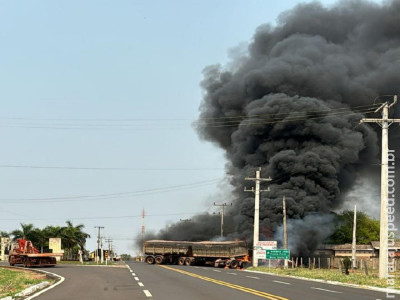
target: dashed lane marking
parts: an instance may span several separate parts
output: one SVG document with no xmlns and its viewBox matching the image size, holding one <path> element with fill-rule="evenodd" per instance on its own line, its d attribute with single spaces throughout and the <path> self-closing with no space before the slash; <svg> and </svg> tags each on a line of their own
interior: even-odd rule
<svg viewBox="0 0 400 300">
<path fill-rule="evenodd" d="M 215 272 L 222 272 L 219 270 L 212 270 Z"/>
<path fill-rule="evenodd" d="M 279 281 L 273 280 L 273 282 L 274 282 L 282 284 L 291 285 L 291 283 Z"/>
<path fill-rule="evenodd" d="M 311 289 L 321 290 L 324 291 L 334 293 L 342 293 L 342 292 L 330 290 L 321 288 L 311 287 Z"/>
<path fill-rule="evenodd" d="M 142 287 L 145 285 L 141 282 L 138 282 L 138 285 Z"/>
<path fill-rule="evenodd" d="M 151 293 L 147 290 L 143 290 L 143 291 L 147 297 L 152 297 Z"/>
<path fill-rule="evenodd" d="M 226 274 L 233 275 L 238 275 L 235 273 L 229 273 L 229 272 Z"/>
<path fill-rule="evenodd" d="M 168 266 L 159 265 L 159 267 L 173 271 L 178 272 L 182 274 L 210 282 L 223 286 L 238 290 L 265 298 L 272 300 L 287 300 L 289 299 L 283 297 L 267 293 L 262 291 L 256 290 L 242 286 L 223 281 L 203 276 L 193 273 L 185 271 L 180 269 L 176 269 Z"/>
<path fill-rule="evenodd" d="M 134 277 L 135 280 L 138 281 L 139 281 L 139 278 L 138 277 Z"/>
<path fill-rule="evenodd" d="M 246 277 L 254 279 L 261 279 L 258 277 L 248 276 L 244 276 Z"/>
</svg>

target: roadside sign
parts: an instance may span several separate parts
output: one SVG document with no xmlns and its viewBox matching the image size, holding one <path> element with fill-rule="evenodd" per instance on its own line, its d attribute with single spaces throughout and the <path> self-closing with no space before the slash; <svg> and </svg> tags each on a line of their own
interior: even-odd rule
<svg viewBox="0 0 400 300">
<path fill-rule="evenodd" d="M 284 249 L 279 249 L 277 250 L 266 250 L 266 259 L 289 259 L 290 257 L 290 250 Z"/>
<path fill-rule="evenodd" d="M 259 249 L 255 251 L 254 256 L 255 254 L 255 259 L 265 259 L 266 255 L 266 250 Z"/>
<path fill-rule="evenodd" d="M 258 241 L 256 244 L 255 248 L 258 249 L 266 250 L 269 249 L 277 249 L 277 241 Z"/>
</svg>

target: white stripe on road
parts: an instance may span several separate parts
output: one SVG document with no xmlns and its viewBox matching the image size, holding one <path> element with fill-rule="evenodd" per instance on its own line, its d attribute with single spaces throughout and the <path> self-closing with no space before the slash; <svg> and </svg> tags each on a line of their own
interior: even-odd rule
<svg viewBox="0 0 400 300">
<path fill-rule="evenodd" d="M 65 278 L 64 277 L 57 274 L 41 270 L 38 271 L 42 272 L 47 273 L 59 278 L 61 280 L 59 280 L 54 284 L 42 290 L 27 298 L 25 299 L 28 300 L 32 299 L 34 298 L 57 286 L 63 282 L 64 282 Z"/>
<path fill-rule="evenodd" d="M 238 275 L 235 273 L 226 273 L 232 275 Z"/>
<path fill-rule="evenodd" d="M 134 273 L 132 273 L 132 276 L 136 276 L 136 274 Z"/>
<path fill-rule="evenodd" d="M 138 285 L 142 287 L 145 285 L 141 282 L 138 282 Z"/>
<path fill-rule="evenodd" d="M 329 290 L 320 288 L 312 287 L 310 288 L 313 289 L 325 291 L 333 293 L 341 293 L 343 292 Z"/>
<path fill-rule="evenodd" d="M 284 284 L 288 285 L 292 285 L 291 284 L 286 282 L 278 281 L 273 280 L 273 282 Z"/>
<path fill-rule="evenodd" d="M 134 277 L 135 280 L 138 281 L 139 281 L 139 278 L 138 277 Z"/>
<path fill-rule="evenodd" d="M 133 270 L 130 269 L 129 271 L 132 273 L 133 273 Z"/>
<path fill-rule="evenodd" d="M 222 272 L 219 270 L 212 270 L 216 272 Z"/>
<path fill-rule="evenodd" d="M 250 276 L 244 276 L 246 277 L 255 279 L 259 279 L 261 278 Z"/>
<path fill-rule="evenodd" d="M 207 268 L 201 268 L 204 270 L 210 270 Z"/>
<path fill-rule="evenodd" d="M 151 293 L 147 290 L 143 290 L 143 291 L 147 297 L 152 297 Z"/>
</svg>

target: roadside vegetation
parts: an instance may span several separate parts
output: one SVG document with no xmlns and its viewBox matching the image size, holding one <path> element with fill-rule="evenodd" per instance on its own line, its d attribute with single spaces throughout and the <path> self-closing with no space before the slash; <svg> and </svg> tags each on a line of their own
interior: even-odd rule
<svg viewBox="0 0 400 300">
<path fill-rule="evenodd" d="M 70 221 L 66 221 L 66 226 L 47 226 L 43 228 L 38 228 L 31 224 L 27 224 L 21 223 L 21 228 L 10 232 L 0 231 L 0 237 L 8 237 L 15 241 L 21 238 L 30 240 L 41 253 L 49 251 L 49 238 L 61 238 L 62 248 L 65 249 L 64 259 L 77 259 L 79 249 L 80 250 L 85 251 L 84 247 L 87 239 L 91 236 L 83 231 L 84 227 L 84 224 L 75 225 Z"/>
<path fill-rule="evenodd" d="M 6 297 L 8 296 L 12 296 L 22 291 L 30 286 L 35 285 L 41 282 L 46 281 L 53 282 L 49 279 L 43 274 L 39 274 L 35 272 L 28 271 L 4 268 L 0 268 L 0 298 Z"/>
<path fill-rule="evenodd" d="M 385 279 L 379 279 L 377 274 L 366 275 L 360 271 L 350 271 L 349 275 L 346 275 L 338 270 L 317 269 L 299 268 L 292 269 L 292 268 L 285 269 L 277 268 L 270 268 L 264 266 L 260 267 L 250 267 L 246 270 L 257 271 L 282 275 L 295 276 L 310 279 L 319 279 L 327 281 L 335 281 L 343 283 L 363 285 L 373 286 L 377 287 L 386 288 L 388 285 Z M 395 277 L 395 288 L 400 290 L 400 281 L 396 279 L 400 278 L 400 272 L 396 272 Z"/>
</svg>

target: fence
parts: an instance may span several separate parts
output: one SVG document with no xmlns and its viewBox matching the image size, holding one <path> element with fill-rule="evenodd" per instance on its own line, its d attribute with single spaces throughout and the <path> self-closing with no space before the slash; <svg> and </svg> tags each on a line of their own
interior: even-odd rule
<svg viewBox="0 0 400 300">
<path fill-rule="evenodd" d="M 346 257 L 292 257 L 289 261 L 288 268 L 300 268 L 317 269 L 336 270 L 340 270 L 344 269 L 343 260 Z M 378 272 L 379 268 L 379 258 L 356 258 L 356 269 L 367 272 L 365 273 L 372 272 L 370 273 Z M 284 263 L 284 260 L 261 260 L 260 265 L 268 266 L 272 268 L 283 267 Z M 396 271 L 400 271 L 400 258 L 394 258 L 394 266 Z"/>
</svg>

